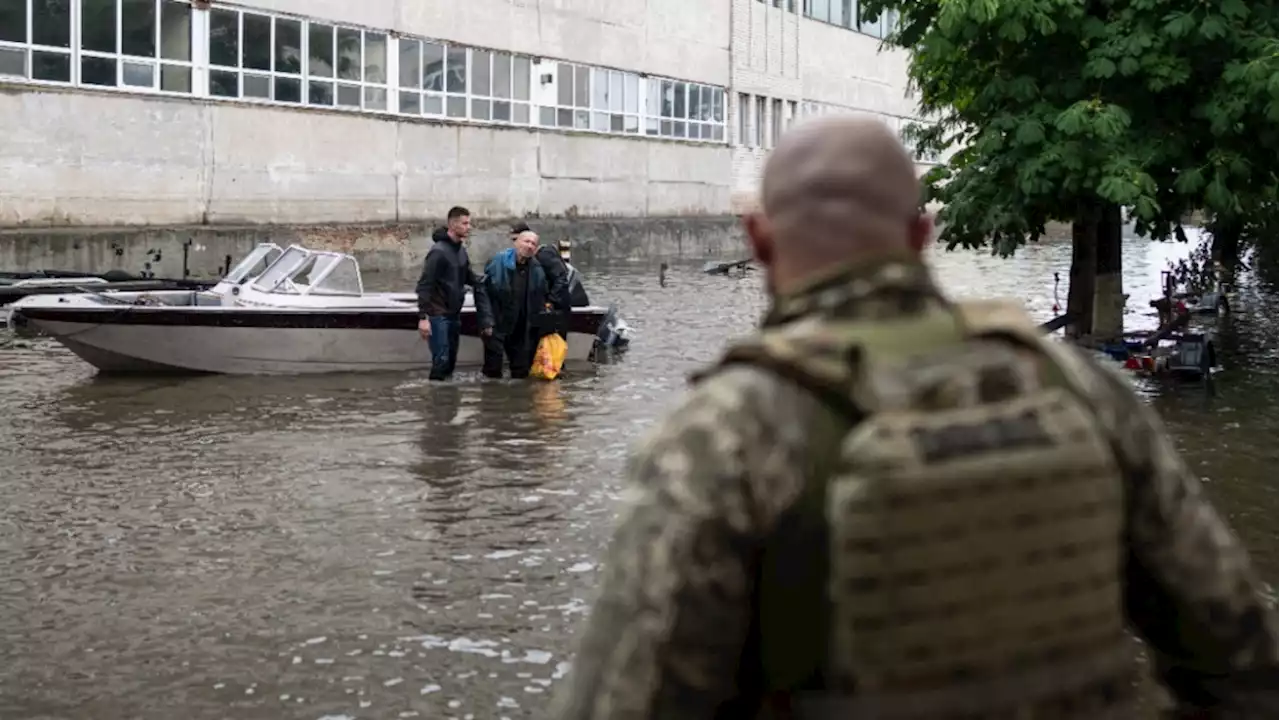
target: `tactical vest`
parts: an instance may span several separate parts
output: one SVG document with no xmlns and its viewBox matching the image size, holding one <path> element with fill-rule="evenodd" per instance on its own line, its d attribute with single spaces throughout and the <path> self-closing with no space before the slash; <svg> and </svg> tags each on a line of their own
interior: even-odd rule
<svg viewBox="0 0 1280 720">
<path fill-rule="evenodd" d="M 761 333 L 755 340 L 731 350 L 720 365 L 753 364 L 789 378 L 825 401 L 830 413 L 811 435 L 806 489 L 763 553 L 754 639 L 766 696 L 764 717 L 899 720 L 1133 718 L 1137 679 L 1136 646 L 1127 634 L 1122 595 L 1123 487 L 1117 456 L 1086 401 L 1094 371 L 1083 358 L 1043 337 L 1020 307 L 989 303 L 942 306 L 917 316 L 884 320 L 802 319 Z"/>
</svg>

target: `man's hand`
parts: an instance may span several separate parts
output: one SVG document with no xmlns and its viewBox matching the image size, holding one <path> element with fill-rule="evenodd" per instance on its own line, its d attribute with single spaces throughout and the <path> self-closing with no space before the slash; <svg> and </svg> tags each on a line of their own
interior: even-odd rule
<svg viewBox="0 0 1280 720">
<path fill-rule="evenodd" d="M 419 319 L 418 328 L 418 333 L 423 340 L 429 340 L 431 335 L 430 321 L 426 318 Z"/>
<path fill-rule="evenodd" d="M 480 334 L 484 337 L 488 337 L 492 336 L 493 332 L 493 327 L 487 327 L 480 330 Z"/>
</svg>

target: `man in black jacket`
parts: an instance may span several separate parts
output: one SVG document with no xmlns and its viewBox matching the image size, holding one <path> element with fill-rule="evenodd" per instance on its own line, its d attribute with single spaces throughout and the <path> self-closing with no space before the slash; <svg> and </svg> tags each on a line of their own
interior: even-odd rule
<svg viewBox="0 0 1280 720">
<path fill-rule="evenodd" d="M 416 288 L 419 310 L 419 335 L 428 342 L 432 355 L 431 380 L 446 380 L 452 375 L 457 359 L 461 327 L 460 319 L 467 284 L 472 287 L 477 324 L 482 338 L 486 339 L 493 333 L 493 318 L 483 279 L 472 271 L 464 243 L 470 232 L 471 222 L 470 212 L 465 208 L 455 206 L 448 211 L 447 227 L 437 229 L 432 238 L 434 242 L 426 257 L 422 273 Z"/>
<path fill-rule="evenodd" d="M 513 378 L 527 377 L 539 340 L 545 335 L 553 333 L 567 334 L 566 318 L 569 307 L 566 272 L 562 262 L 553 249 L 540 247 L 537 235 L 523 226 L 513 227 L 513 247 L 496 254 L 485 267 L 485 282 L 495 318 L 494 334 L 486 341 L 483 373 L 490 377 L 501 377 L 503 356 L 507 357 Z"/>
</svg>

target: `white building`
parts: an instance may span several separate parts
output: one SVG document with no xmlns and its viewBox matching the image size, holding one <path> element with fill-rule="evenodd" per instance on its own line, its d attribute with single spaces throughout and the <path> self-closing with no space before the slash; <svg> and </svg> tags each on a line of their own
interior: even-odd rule
<svg viewBox="0 0 1280 720">
<path fill-rule="evenodd" d="M 850 29 L 855 0 L 761 0 L 246 0 L 242 3 L 171 0 L 0 0 L 0 226 L 181 225 L 404 222 L 442 215 L 449 206 L 462 203 L 481 216 L 656 217 L 731 216 L 751 195 L 762 157 L 782 129 L 800 115 L 838 110 L 874 114 L 897 126 L 912 115 L 914 103 L 905 96 L 905 55 L 879 51 L 880 26 Z"/>
</svg>

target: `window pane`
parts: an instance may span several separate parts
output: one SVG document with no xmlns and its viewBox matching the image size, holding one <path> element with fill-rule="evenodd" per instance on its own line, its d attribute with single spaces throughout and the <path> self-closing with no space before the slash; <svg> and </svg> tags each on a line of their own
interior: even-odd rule
<svg viewBox="0 0 1280 720">
<path fill-rule="evenodd" d="M 513 115 L 512 122 L 516 124 L 527 125 L 530 121 L 530 107 L 526 104 L 518 103 L 513 106 Z"/>
<path fill-rule="evenodd" d="M 662 93 L 661 88 L 661 83 L 658 79 L 649 78 L 647 85 L 646 108 L 646 114 L 656 117 L 660 115 Z"/>
<path fill-rule="evenodd" d="M 359 81 L 362 75 L 362 40 L 361 31 L 347 28 L 338 28 L 336 34 L 336 65 L 337 75 L 339 79 Z M 342 104 L 340 91 L 339 96 L 339 104 Z"/>
<path fill-rule="evenodd" d="M 597 112 L 592 114 L 591 125 L 591 129 L 600 132 L 607 132 L 609 128 L 609 115 L 606 113 Z"/>
<path fill-rule="evenodd" d="M 589 112 L 585 110 L 575 110 L 573 126 L 577 129 L 590 129 L 590 123 Z"/>
<path fill-rule="evenodd" d="M 167 1 L 161 4 L 161 26 L 160 31 L 161 57 L 165 59 L 191 61 L 191 6 L 184 3 Z"/>
<path fill-rule="evenodd" d="M 117 86 L 116 67 L 116 61 L 112 59 L 107 59 L 92 57 L 81 57 L 81 83 L 88 85 Z"/>
<path fill-rule="evenodd" d="M 364 89 L 365 103 L 365 110 L 385 111 L 387 108 L 387 89 L 379 87 L 368 87 Z"/>
<path fill-rule="evenodd" d="M 712 94 L 713 121 L 723 123 L 724 121 L 724 91 L 719 89 L 713 89 Z"/>
<path fill-rule="evenodd" d="M 344 107 L 353 107 L 357 108 L 361 107 L 361 89 L 359 86 L 347 85 L 339 85 L 337 91 L 337 105 Z"/>
<path fill-rule="evenodd" d="M 466 77 L 466 49 L 449 46 L 446 52 L 446 82 L 445 91 L 449 93 L 463 93 L 467 92 Z M 450 117 L 465 117 L 465 106 L 460 114 L 455 115 L 450 111 Z"/>
<path fill-rule="evenodd" d="M 462 97 L 448 97 L 446 104 L 446 116 L 453 118 L 466 118 L 466 98 Z"/>
<path fill-rule="evenodd" d="M 69 82 L 71 78 L 71 71 L 70 56 L 66 54 L 43 51 L 31 51 L 31 75 L 32 79 L 65 82 Z"/>
<path fill-rule="evenodd" d="M 526 57 L 515 57 L 513 64 L 513 93 L 512 97 L 518 100 L 530 100 L 531 69 L 530 59 Z"/>
<path fill-rule="evenodd" d="M 0 48 L 0 76 L 27 77 L 27 72 L 26 51 L 7 48 Z"/>
<path fill-rule="evenodd" d="M 571 128 L 573 125 L 573 111 L 570 109 L 558 109 L 556 112 L 556 126 L 563 127 Z"/>
<path fill-rule="evenodd" d="M 191 93 L 192 89 L 191 84 L 192 69 L 189 67 L 173 65 L 164 65 L 161 70 L 160 83 L 160 90 L 171 92 Z"/>
<path fill-rule="evenodd" d="M 569 107 L 573 105 L 573 66 L 568 63 L 559 63 L 557 67 L 557 105 Z"/>
<path fill-rule="evenodd" d="M 271 96 L 270 77 L 250 75 L 247 74 L 243 76 L 243 97 L 252 98 L 269 99 Z"/>
<path fill-rule="evenodd" d="M 616 71 L 612 71 L 609 75 L 610 84 L 608 93 L 609 109 L 615 112 L 622 112 L 624 107 L 623 73 Z"/>
<path fill-rule="evenodd" d="M 381 85 L 387 83 L 387 40 L 385 35 L 380 33 L 365 33 L 364 62 L 364 82 Z"/>
<path fill-rule="evenodd" d="M 422 89 L 437 91 L 443 91 L 445 70 L 444 57 L 444 47 L 438 44 L 427 42 L 422 42 L 423 62 Z"/>
<path fill-rule="evenodd" d="M 406 39 L 401 38 L 399 42 L 399 87 L 415 89 L 420 88 L 421 58 L 421 46 L 418 40 Z M 402 93 L 402 105 L 404 96 Z"/>
<path fill-rule="evenodd" d="M 624 97 L 624 111 L 629 114 L 635 114 L 639 112 L 638 107 L 638 76 L 628 73 L 624 73 L 624 84 L 625 88 Z"/>
<path fill-rule="evenodd" d="M 150 64 L 125 62 L 122 68 L 122 85 L 133 87 L 139 87 L 150 88 L 154 86 L 154 66 Z"/>
<path fill-rule="evenodd" d="M 539 107 L 539 124 L 546 127 L 555 127 L 556 111 L 554 108 L 546 107 Z"/>
<path fill-rule="evenodd" d="M 661 97 L 662 101 L 661 116 L 667 118 L 672 117 L 674 113 L 675 91 L 673 81 L 662 81 L 662 93 Z"/>
<path fill-rule="evenodd" d="M 274 71 L 293 74 L 301 74 L 301 25 L 299 21 L 277 18 L 275 32 Z"/>
<path fill-rule="evenodd" d="M 439 96 L 424 95 L 423 100 L 423 113 L 436 116 L 443 115 L 443 98 Z"/>
<path fill-rule="evenodd" d="M 270 70 L 271 38 L 271 17 L 243 13 L 243 24 L 242 61 L 245 68 L 261 70 Z M 248 87 L 246 79 L 246 95 L 248 95 Z"/>
<path fill-rule="evenodd" d="M 416 92 L 399 92 L 399 111 L 402 113 L 416 115 L 421 113 L 421 95 Z"/>
<path fill-rule="evenodd" d="M 156 36 L 157 32 L 156 3 L 152 0 L 121 0 L 121 34 L 122 54 L 152 58 L 156 57 Z"/>
<path fill-rule="evenodd" d="M 471 115 L 472 119 L 488 121 L 490 119 L 491 101 L 479 99 L 473 99 L 471 102 Z"/>
<path fill-rule="evenodd" d="M 471 50 L 471 92 L 476 95 L 483 96 L 489 96 L 491 91 L 491 53 L 487 51 Z"/>
<path fill-rule="evenodd" d="M 308 104 L 312 105 L 327 106 L 332 106 L 334 103 L 334 90 L 333 83 L 329 82 L 310 82 L 308 86 Z"/>
<path fill-rule="evenodd" d="M 297 103 L 301 103 L 301 80 L 293 78 L 281 77 L 276 77 L 274 80 L 274 99 L 280 102 Z"/>
<path fill-rule="evenodd" d="M 328 25 L 310 23 L 308 33 L 308 42 L 309 41 L 307 70 L 310 75 L 317 77 L 333 78 L 334 74 L 333 62 L 334 28 Z"/>
<path fill-rule="evenodd" d="M 237 12 L 215 9 L 210 12 L 209 24 L 210 64 L 228 67 L 239 67 L 239 18 Z"/>
<path fill-rule="evenodd" d="M 0 0 L 0 41 L 23 43 L 27 42 L 27 5 L 26 0 Z M 13 74 L 25 77 L 25 53 L 21 62 L 22 68 L 20 73 L 14 71 L 17 66 L 0 59 L 0 74 Z"/>
<path fill-rule="evenodd" d="M 70 2 L 66 0 L 55 1 L 38 1 L 32 3 L 32 42 L 36 44 L 57 47 L 70 47 L 71 23 Z M 57 78 L 41 77 L 37 79 L 69 79 L 70 57 L 49 53 L 42 53 L 38 61 L 33 57 L 33 71 L 37 65 L 41 66 L 40 72 L 61 76 Z M 61 77 L 63 68 L 67 70 L 65 78 Z"/>
<path fill-rule="evenodd" d="M 505 53 L 495 53 L 493 57 L 493 85 L 492 96 L 498 98 L 511 98 L 511 56 Z"/>
<path fill-rule="evenodd" d="M 591 100 L 590 107 L 597 110 L 607 110 L 609 106 L 608 101 L 609 73 L 607 70 L 596 68 L 591 71 L 592 80 L 591 93 Z M 608 129 L 606 128 L 596 128 L 599 129 Z"/>
<path fill-rule="evenodd" d="M 676 82 L 674 85 L 674 96 L 673 117 L 680 119 L 688 118 L 688 107 L 686 103 L 686 84 L 681 82 Z"/>
<path fill-rule="evenodd" d="M 239 97 L 239 78 L 237 73 L 227 71 L 211 70 L 209 76 L 210 95 L 221 97 Z"/>
<path fill-rule="evenodd" d="M 117 0 L 84 0 L 82 7 L 81 24 L 81 49 L 114 53 L 118 51 L 116 43 L 117 19 Z M 49 4 L 38 0 L 34 3 L 37 9 L 36 20 L 40 18 L 42 7 L 47 8 Z"/>
<path fill-rule="evenodd" d="M 581 66 L 575 66 L 574 79 L 574 106 L 581 108 L 589 108 L 589 89 L 590 81 L 589 68 Z"/>
</svg>

